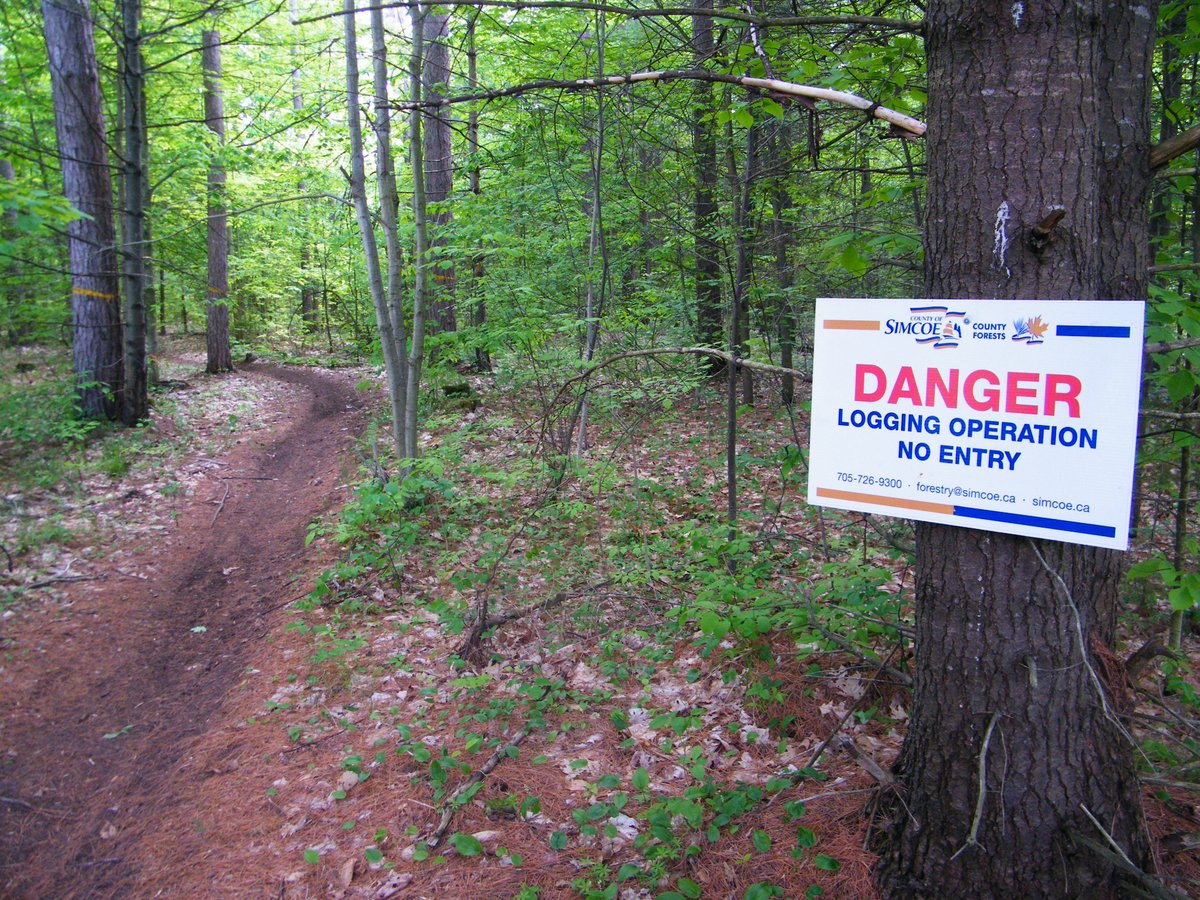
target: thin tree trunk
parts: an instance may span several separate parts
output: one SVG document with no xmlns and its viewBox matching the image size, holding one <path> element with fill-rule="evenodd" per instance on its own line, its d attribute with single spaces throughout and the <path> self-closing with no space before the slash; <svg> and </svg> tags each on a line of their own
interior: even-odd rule
<svg viewBox="0 0 1200 900">
<path fill-rule="evenodd" d="M 225 134 L 221 76 L 220 33 L 214 29 L 202 33 L 202 62 L 204 90 L 205 125 L 215 136 L 215 146 L 208 169 L 207 266 L 206 325 L 207 373 L 216 374 L 233 370 L 232 356 L 229 337 L 228 272 L 228 231 L 226 201 L 226 172 L 222 155 Z"/>
<path fill-rule="evenodd" d="M 1139 868 L 1151 865 L 1129 739 L 1115 715 L 1092 650 L 1113 640 L 1121 561 L 1114 551 L 918 522 L 916 581 L 916 669 L 909 729 L 895 770 L 904 789 L 881 859 L 880 881 L 887 897 L 1129 897 L 1119 869 L 1094 849 L 1114 843 Z M 1155 6 L 1068 0 L 1017 6 L 1000 1 L 937 0 L 926 15 L 929 105 L 925 297 L 970 297 L 1139 299 L 1145 296 L 1149 167 L 1148 88 Z M 1054 241 L 1039 250 L 1025 236 L 1055 208 L 1066 210 Z"/>
<path fill-rule="evenodd" d="M 123 425 L 133 426 L 148 417 L 148 381 L 146 340 L 147 325 L 145 257 L 147 253 L 145 211 L 148 189 L 146 172 L 147 138 L 145 113 L 144 70 L 141 48 L 141 0 L 122 0 L 122 74 L 124 157 L 122 169 L 124 208 L 122 217 L 124 341 L 124 377 L 120 415 Z"/>
<path fill-rule="evenodd" d="M 312 272 L 312 259 L 309 241 L 305 238 L 300 249 L 300 312 L 303 332 L 306 337 L 316 331 L 319 326 L 319 311 L 317 307 L 317 294 Z M 301 70 L 299 60 L 299 47 L 294 42 L 290 50 L 292 62 L 291 76 L 293 100 L 293 111 L 298 113 L 304 110 L 304 98 L 301 82 Z M 297 0 L 289 0 L 289 12 L 291 21 L 295 22 L 300 18 Z M 307 183 L 302 178 L 298 185 L 298 191 L 302 195 L 307 193 Z"/>
<path fill-rule="evenodd" d="M 384 361 L 392 412 L 394 444 L 401 456 L 408 456 L 404 440 L 405 406 L 404 369 L 396 353 L 397 346 L 380 264 L 378 250 L 365 191 L 365 169 L 359 94 L 359 77 L 354 0 L 344 0 L 344 33 L 346 64 L 347 120 L 350 142 L 350 189 L 362 243 L 369 290 L 375 311 Z"/>
<path fill-rule="evenodd" d="M 122 378 L 119 281 L 106 136 L 92 26 L 86 0 L 43 0 L 42 9 L 65 197 L 85 215 L 68 225 L 68 251 L 72 280 L 73 358 L 81 412 L 90 417 L 116 418 Z"/>
<path fill-rule="evenodd" d="M 469 176 L 471 193 L 477 198 L 481 195 L 480 167 L 478 162 L 479 142 L 478 110 L 476 104 L 471 104 L 468 116 L 468 150 L 471 160 Z M 472 326 L 476 329 L 482 329 L 487 320 L 487 306 L 481 283 L 484 275 L 484 255 L 480 247 L 472 265 L 472 289 L 476 296 L 472 311 Z M 476 15 L 472 15 L 468 23 L 467 35 L 468 87 L 473 93 L 478 86 L 475 40 Z M 491 357 L 481 335 L 476 338 L 477 344 L 475 350 L 476 368 L 481 372 L 491 372 Z"/>
<path fill-rule="evenodd" d="M 693 208 L 695 256 L 696 332 L 697 343 L 711 347 L 721 346 L 721 324 L 720 249 L 716 234 L 718 223 L 718 208 L 716 198 L 717 172 L 717 150 L 714 129 L 714 113 L 713 85 L 703 81 L 693 83 L 692 133 L 696 180 Z M 700 68 L 709 62 L 715 51 L 711 16 L 697 14 L 692 16 L 692 49 L 695 67 Z M 697 9 L 712 9 L 714 0 L 697 0 Z"/>
<path fill-rule="evenodd" d="M 604 238 L 601 187 L 601 170 L 605 136 L 604 93 L 597 93 L 596 133 L 591 164 L 592 186 L 590 226 L 586 277 L 584 363 L 589 364 L 594 357 L 599 337 L 599 324 L 604 305 L 608 270 Z M 578 409 L 578 430 L 575 451 L 581 457 L 586 450 L 589 413 L 589 394 L 585 391 Z M 604 77 L 605 18 L 603 12 L 597 12 L 597 76 Z M 596 256 L 601 258 L 601 271 L 598 286 L 595 274 Z"/>
<path fill-rule="evenodd" d="M 753 266 L 753 228 L 751 221 L 753 210 L 753 184 L 757 176 L 758 136 L 758 124 L 752 124 L 746 131 L 745 173 L 739 178 L 732 140 L 729 144 L 728 159 L 730 181 L 733 188 L 734 220 L 733 224 L 736 252 L 736 261 L 732 305 L 734 310 L 735 328 L 739 357 L 746 358 L 749 354 L 750 320 L 748 305 L 749 290 Z M 754 400 L 753 372 L 742 366 L 741 373 L 742 403 L 753 406 Z"/>
<path fill-rule="evenodd" d="M 449 108 L 444 106 L 426 113 L 427 122 L 423 122 L 423 147 L 425 204 L 434 211 L 428 217 L 431 280 L 427 285 L 428 320 L 435 332 L 453 332 L 457 328 L 455 304 L 456 275 L 453 259 L 445 252 L 448 242 L 446 229 L 453 218 L 448 203 L 452 192 L 453 182 L 452 134 Z M 436 7 L 425 4 L 423 8 L 421 69 L 424 95 L 426 99 L 437 100 L 447 95 L 451 76 L 449 61 L 448 31 L 449 15 L 434 11 Z"/>
<path fill-rule="evenodd" d="M 3 282 L 2 289 L 4 293 L 4 316 L 8 344 L 16 346 L 27 337 L 29 330 L 27 324 L 23 321 L 25 305 L 27 301 L 27 291 L 24 285 L 24 274 L 20 264 L 14 257 L 7 257 L 3 263 Z M 15 207 L 6 208 L 0 220 L 0 239 L 7 241 L 15 241 L 18 235 L 17 220 L 18 213 Z M 11 183 L 15 181 L 15 170 L 10 160 L 0 157 L 0 179 Z M 7 124 L 0 116 L 0 128 Z"/>
<path fill-rule="evenodd" d="M 426 215 L 427 211 L 425 169 L 424 165 L 421 102 L 423 95 L 424 26 L 423 19 L 425 14 L 419 4 L 413 3 L 409 6 L 412 24 L 413 44 L 410 59 L 410 88 L 413 107 L 410 116 L 410 147 L 413 190 L 413 207 L 415 246 L 414 275 L 414 297 L 412 327 L 412 345 L 408 360 L 407 374 L 405 439 L 410 451 L 408 456 L 415 459 L 418 449 L 419 391 L 424 352 L 425 320 L 428 295 L 428 280 L 430 265 Z"/>
<path fill-rule="evenodd" d="M 391 136 L 392 113 L 389 100 L 389 76 L 387 65 L 386 37 L 382 9 L 371 9 L 373 71 L 375 98 L 376 165 L 379 196 L 380 220 L 385 239 L 385 304 L 391 328 L 392 354 L 394 360 L 397 395 L 402 398 L 401 423 L 407 419 L 408 339 L 405 321 L 403 295 L 403 261 L 399 233 L 399 201 Z M 401 454 L 407 459 L 415 456 L 415 444 L 408 440 L 408 431 L 401 426 L 399 433 Z"/>
<path fill-rule="evenodd" d="M 794 344 L 797 328 L 792 295 L 794 279 L 790 259 L 792 232 L 785 222 L 785 215 L 792 205 L 789 187 L 792 180 L 789 133 L 787 123 L 780 123 L 771 144 L 773 158 L 769 166 L 776 176 L 772 198 L 772 236 L 774 251 L 776 284 L 779 292 L 775 318 L 780 351 L 780 365 L 787 370 L 794 367 Z M 782 376 L 781 401 L 785 407 L 793 407 L 795 395 L 795 377 L 789 373 Z"/>
</svg>

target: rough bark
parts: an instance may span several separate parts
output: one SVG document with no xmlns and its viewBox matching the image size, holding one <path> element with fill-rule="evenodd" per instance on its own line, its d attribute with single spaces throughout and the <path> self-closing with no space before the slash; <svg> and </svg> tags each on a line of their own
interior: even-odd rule
<svg viewBox="0 0 1200 900">
<path fill-rule="evenodd" d="M 417 456 L 418 445 L 419 390 L 423 365 L 426 312 L 429 300 L 430 255 L 427 228 L 427 207 L 421 103 L 423 96 L 424 41 L 425 27 L 423 19 L 429 12 L 414 2 L 410 7 L 413 38 L 413 44 L 409 62 L 410 94 L 414 105 L 410 114 L 409 144 L 413 186 L 414 269 L 412 333 L 412 344 L 407 363 L 405 439 L 412 459 Z"/>
<path fill-rule="evenodd" d="M 215 147 L 211 157 L 207 180 L 207 255 L 206 338 L 207 360 L 206 371 L 215 374 L 234 370 L 229 338 L 228 275 L 228 234 L 226 200 L 226 173 L 221 153 L 225 136 L 221 75 L 220 35 L 215 29 L 202 32 L 202 53 L 201 62 L 203 71 L 205 120 L 206 126 L 215 136 Z"/>
<path fill-rule="evenodd" d="M 477 198 L 481 193 L 480 167 L 478 161 L 479 145 L 478 108 L 472 103 L 468 116 L 468 152 L 471 159 L 469 173 L 471 193 Z M 486 300 L 480 287 L 484 272 L 484 255 L 481 247 L 472 263 L 472 287 L 477 295 L 473 304 L 471 324 L 476 329 L 482 329 L 487 320 Z M 476 19 L 473 15 L 468 24 L 467 37 L 468 86 L 471 91 L 478 89 L 477 58 L 475 43 L 475 27 Z M 481 335 L 476 338 L 475 357 L 476 368 L 481 372 L 491 372 L 490 354 Z"/>
<path fill-rule="evenodd" d="M 427 112 L 422 127 L 423 134 L 424 184 L 426 202 L 431 210 L 428 221 L 433 279 L 429 289 L 428 318 L 434 332 L 451 332 L 456 330 L 455 292 L 456 276 L 453 260 L 442 252 L 448 241 L 445 229 L 453 218 L 448 204 L 453 186 L 452 134 L 449 109 L 444 105 Z M 423 18 L 423 33 L 422 80 L 425 99 L 437 100 L 447 96 L 451 77 L 449 58 L 449 16 L 425 6 Z"/>
<path fill-rule="evenodd" d="M 1083 810 L 1090 812 L 1138 867 L 1150 865 L 1129 741 L 1118 724 L 1092 661 L 1092 647 L 1112 641 L 1121 561 L 1113 551 L 919 523 L 916 581 L 916 669 L 910 726 L 895 772 L 904 788 L 881 860 L 880 883 L 889 897 L 1100 897 L 1129 895 L 1119 871 L 1086 844 L 1106 840 Z M 925 296 L 1118 300 L 1144 298 L 1149 174 L 1147 91 L 1154 8 L 1099 0 L 1022 5 L 941 0 L 928 8 L 929 121 Z M 1067 213 L 1040 251 L 1029 240 L 1031 229 L 1057 207 Z"/>
<path fill-rule="evenodd" d="M 94 47 L 93 29 L 86 0 L 43 0 L 42 8 L 64 194 L 84 216 L 68 225 L 68 252 L 72 281 L 73 359 L 81 410 L 86 416 L 116 418 L 121 381 L 121 337 L 119 307 L 119 276 L 113 219 L 113 205 L 101 93 Z"/>
<path fill-rule="evenodd" d="M 124 156 L 121 175 L 124 186 L 124 207 L 122 213 L 122 278 L 124 325 L 124 375 L 119 417 L 124 425 L 132 426 L 146 419 L 149 413 L 148 386 L 146 275 L 147 240 L 146 219 L 148 140 L 146 126 L 144 82 L 145 78 L 141 47 L 141 0 L 122 0 L 122 77 Z"/>
</svg>

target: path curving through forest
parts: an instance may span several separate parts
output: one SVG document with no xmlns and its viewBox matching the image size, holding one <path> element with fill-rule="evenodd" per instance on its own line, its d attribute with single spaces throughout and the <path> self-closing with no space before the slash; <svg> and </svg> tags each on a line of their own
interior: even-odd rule
<svg viewBox="0 0 1200 900">
<path fill-rule="evenodd" d="M 346 375 L 318 370 L 257 366 L 243 371 L 298 386 L 300 399 L 285 426 L 241 444 L 220 460 L 226 494 L 215 503 L 197 496 L 185 506 L 169 547 L 146 546 L 135 557 L 151 575 L 144 581 L 114 572 L 86 587 L 73 585 L 72 602 L 57 616 L 39 613 L 5 624 L 9 656 L 0 669 L 0 897 L 100 898 L 136 896 L 142 844 L 168 811 L 188 802 L 189 779 L 181 775 L 193 745 L 212 725 L 226 697 L 243 676 L 248 660 L 288 604 L 306 591 L 301 581 L 313 569 L 303 547 L 307 525 L 343 501 L 351 440 L 362 428 L 364 402 Z"/>
</svg>

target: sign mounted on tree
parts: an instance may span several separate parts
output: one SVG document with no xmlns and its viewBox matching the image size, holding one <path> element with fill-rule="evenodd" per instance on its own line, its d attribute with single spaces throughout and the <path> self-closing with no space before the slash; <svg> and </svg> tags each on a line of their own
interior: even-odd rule
<svg viewBox="0 0 1200 900">
<path fill-rule="evenodd" d="M 1142 357 L 1144 304 L 1140 302 L 967 300 L 818 300 L 816 309 L 808 503 L 1116 549 L 1127 549 Z"/>
</svg>

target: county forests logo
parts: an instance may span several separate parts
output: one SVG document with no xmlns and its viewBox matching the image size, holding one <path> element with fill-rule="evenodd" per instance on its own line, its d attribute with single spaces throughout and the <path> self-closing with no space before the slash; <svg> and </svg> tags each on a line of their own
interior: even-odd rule
<svg viewBox="0 0 1200 900">
<path fill-rule="evenodd" d="M 1040 315 L 1034 318 L 1018 319 L 1014 321 L 1015 331 L 1012 337 L 1013 341 L 1021 342 L 1032 345 L 1043 343 L 1045 335 L 1049 328 L 1049 323 L 1044 323 Z"/>
<path fill-rule="evenodd" d="M 966 311 L 952 311 L 946 306 L 923 306 L 910 308 L 910 314 L 907 320 L 899 319 L 887 319 L 884 325 L 884 333 L 911 336 L 918 344 L 931 345 L 936 349 L 957 347 L 963 336 L 963 326 L 966 322 Z"/>
</svg>

